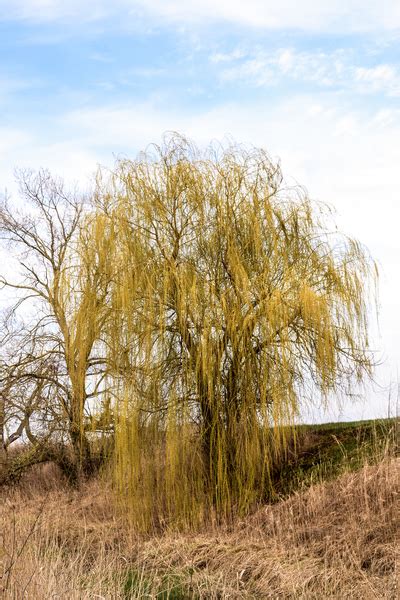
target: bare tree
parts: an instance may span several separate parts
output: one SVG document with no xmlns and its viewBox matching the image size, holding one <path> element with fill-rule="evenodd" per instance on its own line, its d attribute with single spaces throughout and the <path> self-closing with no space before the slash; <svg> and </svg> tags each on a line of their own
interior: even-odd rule
<svg viewBox="0 0 400 600">
<path fill-rule="evenodd" d="M 45 408 L 48 401 L 48 390 L 46 390 L 45 379 L 27 377 L 27 364 L 32 368 L 39 369 L 41 373 L 46 373 L 47 367 L 44 361 L 32 360 L 30 349 L 26 344 L 20 345 L 21 339 L 18 335 L 24 330 L 14 324 L 12 330 L 8 325 L 8 319 L 3 319 L 2 324 L 3 335 L 0 340 L 1 357 L 0 362 L 0 482 L 15 474 L 17 465 L 21 468 L 31 462 L 37 461 L 38 453 L 45 448 L 44 439 L 49 437 L 51 429 L 43 426 L 42 421 L 46 412 Z M 8 450 L 14 442 L 26 440 L 31 442 L 30 454 L 13 454 L 18 459 L 9 461 Z M 34 433 L 31 427 L 34 422 Z"/>
<path fill-rule="evenodd" d="M 18 278 L 2 277 L 3 286 L 15 291 L 18 297 L 12 308 L 13 313 L 20 312 L 23 304 L 25 326 L 18 332 L 19 346 L 29 345 L 30 350 L 8 366 L 6 379 L 26 388 L 32 386 L 42 397 L 41 418 L 53 433 L 57 428 L 67 433 L 73 449 L 73 468 L 78 479 L 90 466 L 90 448 L 85 429 L 85 420 L 90 414 L 90 400 L 97 397 L 100 391 L 104 392 L 105 362 L 100 353 L 100 333 L 109 313 L 106 300 L 108 291 L 107 247 L 102 261 L 96 260 L 97 246 L 107 245 L 107 235 L 96 222 L 96 232 L 92 229 L 88 202 L 80 196 L 67 193 L 62 182 L 54 178 L 46 171 L 20 171 L 18 177 L 25 208 L 22 212 L 14 209 L 6 199 L 0 206 L 0 233 L 19 262 L 21 272 Z M 21 428 L 27 433 L 29 418 Z M 25 399 L 25 408 L 29 407 L 29 392 Z"/>
</svg>

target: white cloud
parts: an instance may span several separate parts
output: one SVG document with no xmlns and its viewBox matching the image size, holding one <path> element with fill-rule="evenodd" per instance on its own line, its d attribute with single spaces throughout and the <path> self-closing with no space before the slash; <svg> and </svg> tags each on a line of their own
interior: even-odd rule
<svg viewBox="0 0 400 600">
<path fill-rule="evenodd" d="M 277 58 L 277 63 L 280 69 L 284 73 L 288 73 L 293 69 L 296 59 L 292 50 L 290 49 L 285 49 L 280 52 Z"/>
<path fill-rule="evenodd" d="M 357 81 L 366 86 L 369 90 L 386 92 L 392 96 L 396 96 L 400 95 L 400 75 L 398 70 L 392 66 L 387 64 L 381 64 L 370 68 L 360 67 L 355 70 L 355 77 Z"/>
<path fill-rule="evenodd" d="M 15 20 L 22 20 L 31 21 L 35 23 L 42 23 L 58 21 L 72 21 L 76 19 L 86 21 L 106 18 L 111 12 L 107 9 L 107 3 L 102 1 L 90 0 L 86 0 L 83 3 L 78 0 L 0 0 L 0 21 Z"/>
<path fill-rule="evenodd" d="M 70 183 L 79 182 L 84 188 L 88 185 L 90 178 L 96 167 L 98 158 L 95 154 L 91 153 L 89 148 L 79 140 L 73 142 L 66 140 L 53 141 L 50 131 L 39 133 L 13 128 L 0 128 L 0 197 L 7 189 L 7 193 L 15 197 L 17 190 L 14 174 L 15 169 L 22 168 L 29 168 L 38 169 L 42 167 L 49 168 L 53 173 L 62 176 Z"/>
<path fill-rule="evenodd" d="M 342 74 L 345 69 L 345 64 L 343 60 L 342 51 L 337 51 L 329 55 L 323 52 L 299 52 L 291 48 L 283 48 L 276 51 L 267 51 L 263 49 L 257 49 L 253 51 L 239 53 L 234 51 L 229 54 L 224 55 L 224 62 L 220 71 L 220 78 L 225 81 L 243 81 L 252 85 L 261 86 L 273 82 L 277 83 L 282 78 L 315 82 L 324 86 L 338 83 L 338 79 L 344 79 Z M 209 60 L 215 62 L 212 55 Z"/>
<path fill-rule="evenodd" d="M 285 28 L 294 28 L 306 31 L 354 31 L 395 30 L 400 27 L 400 7 L 397 0 L 386 0 L 384 9 L 374 0 L 332 0 L 328 2 L 319 2 L 315 0 L 304 0 L 300 3 L 296 0 L 248 0 L 244 2 L 240 0 L 171 0 L 115 0 L 111 3 L 105 0 L 86 0 L 82 2 L 78 0 L 0 0 L 0 7 L 3 20 L 14 18 L 28 19 L 33 21 L 80 20 L 104 19 L 112 15 L 124 22 L 130 17 L 136 20 L 140 15 L 149 17 L 161 24 L 168 22 L 181 24 L 210 23 L 224 21 L 251 27 L 280 29 Z"/>
<path fill-rule="evenodd" d="M 239 48 L 235 48 L 232 52 L 226 53 L 213 53 L 210 57 L 211 62 L 216 63 L 222 63 L 229 62 L 240 59 L 246 56 L 247 53 L 243 50 Z"/>
<path fill-rule="evenodd" d="M 22 147 L 30 147 L 34 144 L 34 140 L 28 132 L 16 128 L 6 127 L 0 127 L 0 193 L 4 193 L 6 189 L 12 189 L 14 184 L 13 171 L 16 165 L 13 165 L 12 159 L 17 155 Z"/>
<path fill-rule="evenodd" d="M 331 88 L 335 87 L 344 90 L 351 90 L 361 94 L 380 93 L 390 96 L 400 96 L 400 73 L 397 66 L 383 63 L 371 67 L 357 66 L 353 50 L 338 49 L 332 52 L 312 51 L 297 51 L 292 48 L 282 48 L 276 51 L 268 51 L 258 48 L 250 52 L 239 48 L 229 53 L 221 54 L 212 54 L 209 59 L 219 69 L 219 77 L 222 82 L 239 82 L 256 87 L 275 85 L 284 80 L 288 81 L 310 83 L 323 88 Z"/>
</svg>

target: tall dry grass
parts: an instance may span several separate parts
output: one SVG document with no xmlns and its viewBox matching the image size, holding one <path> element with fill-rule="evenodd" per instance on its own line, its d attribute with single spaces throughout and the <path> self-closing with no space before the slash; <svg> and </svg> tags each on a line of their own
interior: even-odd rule
<svg viewBox="0 0 400 600">
<path fill-rule="evenodd" d="M 106 482 L 99 480 L 88 483 L 82 492 L 74 491 L 63 484 L 53 465 L 47 465 L 41 472 L 33 473 L 17 487 L 2 491 L 0 515 L 1 537 L 1 584 L 4 598 L 38 600 L 57 598 L 64 600 L 150 598 L 254 598 L 321 599 L 326 598 L 395 600 L 398 596 L 399 525 L 398 496 L 400 460 L 388 456 L 377 465 L 365 466 L 357 472 L 344 474 L 335 481 L 317 484 L 274 505 L 266 506 L 251 516 L 228 527 L 209 527 L 201 532 L 180 534 L 166 531 L 158 536 L 139 537 L 128 525 L 124 515 L 117 512 L 112 501 L 112 491 Z"/>
</svg>

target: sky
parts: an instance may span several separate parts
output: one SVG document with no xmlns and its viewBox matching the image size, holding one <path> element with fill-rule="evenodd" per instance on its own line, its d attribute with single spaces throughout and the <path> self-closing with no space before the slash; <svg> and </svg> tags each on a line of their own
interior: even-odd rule
<svg viewBox="0 0 400 600">
<path fill-rule="evenodd" d="M 329 410 L 313 409 L 306 418 L 318 420 L 345 420 L 386 416 L 399 410 L 397 392 L 400 362 L 400 166 L 400 2 L 396 0 L 332 0 L 324 2 L 313 0 L 246 0 L 113 0 L 0 0 L 0 192 L 11 194 L 11 201 L 17 201 L 14 168 L 47 168 L 71 182 L 76 180 L 83 188 L 88 187 L 97 164 L 111 166 L 118 155 L 133 157 L 151 142 L 159 143 L 165 131 L 180 131 L 201 146 L 228 139 L 265 148 L 273 159 L 280 160 L 286 180 L 306 186 L 310 197 L 335 206 L 338 228 L 364 242 L 380 268 L 379 321 L 377 325 L 371 310 L 372 344 L 378 363 L 374 382 L 357 402 L 332 403 Z M 6 265 L 9 258 L 3 253 L 1 260 Z"/>
</svg>

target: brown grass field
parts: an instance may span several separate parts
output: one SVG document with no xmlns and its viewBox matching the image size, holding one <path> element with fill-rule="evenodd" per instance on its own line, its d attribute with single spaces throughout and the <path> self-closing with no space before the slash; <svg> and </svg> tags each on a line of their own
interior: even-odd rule
<svg viewBox="0 0 400 600">
<path fill-rule="evenodd" d="M 13 486 L 1 489 L 0 522 L 0 582 L 3 599 L 45 600 L 154 598 L 159 599 L 207 598 L 346 599 L 379 599 L 396 600 L 399 596 L 400 513 L 399 504 L 400 459 L 388 451 L 371 464 L 365 464 L 353 471 L 345 469 L 331 480 L 308 483 L 277 502 L 259 508 L 254 514 L 225 526 L 210 525 L 196 532 L 167 531 L 149 536 L 135 534 L 124 515 L 115 505 L 111 485 L 103 477 L 89 482 L 79 492 L 66 486 L 54 465 L 48 464 L 34 469 Z"/>
</svg>

